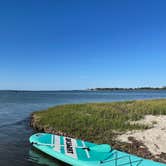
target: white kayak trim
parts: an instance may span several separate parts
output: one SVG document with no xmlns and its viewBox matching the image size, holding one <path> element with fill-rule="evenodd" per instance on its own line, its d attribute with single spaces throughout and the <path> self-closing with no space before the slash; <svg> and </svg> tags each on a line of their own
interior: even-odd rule
<svg viewBox="0 0 166 166">
<path fill-rule="evenodd" d="M 55 151 L 60 152 L 61 152 L 60 140 L 60 136 L 53 135 L 55 136 L 53 136 L 54 140 L 53 138 L 54 143 L 53 141 L 54 149 Z"/>
</svg>

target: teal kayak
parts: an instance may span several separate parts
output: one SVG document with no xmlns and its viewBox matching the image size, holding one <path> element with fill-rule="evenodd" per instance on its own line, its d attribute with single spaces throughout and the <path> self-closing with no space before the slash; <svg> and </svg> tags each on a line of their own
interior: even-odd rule
<svg viewBox="0 0 166 166">
<path fill-rule="evenodd" d="M 166 164 L 155 162 L 151 160 L 144 159 L 140 157 L 116 150 L 111 148 L 111 146 L 107 144 L 96 144 L 77 139 L 56 135 L 44 133 L 39 133 L 32 135 L 29 139 L 30 143 L 36 148 L 41 151 L 51 156 L 68 164 L 75 166 L 166 166 Z"/>
</svg>

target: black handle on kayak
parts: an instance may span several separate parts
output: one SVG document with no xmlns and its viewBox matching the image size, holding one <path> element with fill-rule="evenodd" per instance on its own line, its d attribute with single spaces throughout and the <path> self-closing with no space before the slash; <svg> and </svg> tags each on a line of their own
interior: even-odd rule
<svg viewBox="0 0 166 166">
<path fill-rule="evenodd" d="M 88 147 L 83 147 L 82 149 L 90 151 L 90 148 Z"/>
</svg>

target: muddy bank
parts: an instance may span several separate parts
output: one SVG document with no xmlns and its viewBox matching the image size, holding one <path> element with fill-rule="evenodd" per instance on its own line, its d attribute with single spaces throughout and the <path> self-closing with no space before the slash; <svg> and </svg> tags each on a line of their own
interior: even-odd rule
<svg viewBox="0 0 166 166">
<path fill-rule="evenodd" d="M 59 131 L 54 128 L 40 125 L 38 122 L 38 118 L 36 117 L 34 113 L 32 113 L 30 119 L 30 127 L 31 127 L 38 132 L 43 132 L 53 134 L 62 135 L 63 136 L 74 137 L 74 135 L 66 133 Z"/>
</svg>

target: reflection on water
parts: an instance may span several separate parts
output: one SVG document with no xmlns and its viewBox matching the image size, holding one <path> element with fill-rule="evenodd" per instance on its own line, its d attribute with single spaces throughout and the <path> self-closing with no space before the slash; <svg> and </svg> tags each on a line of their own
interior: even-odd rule
<svg viewBox="0 0 166 166">
<path fill-rule="evenodd" d="M 65 164 L 48 156 L 49 155 L 46 155 L 38 150 L 34 149 L 36 148 L 31 147 L 29 151 L 29 159 L 27 159 L 31 162 L 36 163 L 41 165 L 50 166 L 60 166 L 64 165 L 65 166 Z"/>
</svg>

